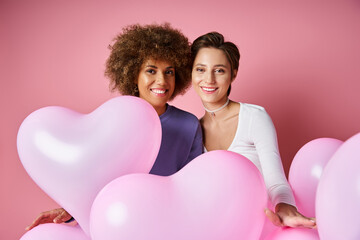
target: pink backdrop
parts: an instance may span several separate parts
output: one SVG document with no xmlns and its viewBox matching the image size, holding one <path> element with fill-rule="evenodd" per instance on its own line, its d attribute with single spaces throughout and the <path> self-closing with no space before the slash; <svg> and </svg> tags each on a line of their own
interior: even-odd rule
<svg viewBox="0 0 360 240">
<path fill-rule="evenodd" d="M 297 150 L 310 140 L 321 137 L 330 137 L 345 140 L 360 131 L 360 2 L 356 0 L 322 1 L 318 0 L 308 1 L 233 1 L 229 0 L 171 1 L 166 0 L 150 1 L 131 0 L 126 2 L 113 0 L 95 1 L 50 1 L 42 0 L 22 1 L 0 0 L 0 101 L 2 114 L 0 120 L 0 184 L 1 198 L 0 239 L 17 239 L 24 234 L 24 229 L 40 211 L 58 207 L 30 178 L 24 170 L 18 158 L 16 147 L 16 133 L 23 119 L 33 111 L 47 105 L 59 105 L 85 113 L 89 112 L 116 94 L 109 93 L 107 80 L 103 77 L 104 63 L 108 53 L 107 47 L 111 40 L 125 25 L 136 23 L 170 22 L 174 27 L 179 28 L 193 41 L 198 35 L 214 30 L 219 31 L 239 46 L 242 55 L 238 77 L 234 84 L 231 96 L 233 100 L 257 104 L 265 107 L 272 117 L 278 132 L 281 153 L 286 173 Z M 203 114 L 200 101 L 191 89 L 185 96 L 177 98 L 172 104 L 192 112 L 199 117 Z"/>
</svg>

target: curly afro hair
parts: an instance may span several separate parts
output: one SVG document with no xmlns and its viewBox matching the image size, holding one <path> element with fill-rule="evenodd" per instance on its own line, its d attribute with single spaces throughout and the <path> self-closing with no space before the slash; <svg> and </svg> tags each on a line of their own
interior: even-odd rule
<svg viewBox="0 0 360 240">
<path fill-rule="evenodd" d="M 179 94 L 184 94 L 191 82 L 191 55 L 190 44 L 187 38 L 178 30 L 171 27 L 169 23 L 160 25 L 154 24 L 142 26 L 138 24 L 128 26 L 123 28 L 123 32 L 116 36 L 114 40 L 114 44 L 109 46 L 111 52 L 109 57 L 106 62 L 105 76 L 109 78 L 112 86 L 112 90 L 118 90 L 121 94 L 126 95 L 139 96 L 139 93 L 135 90 L 137 86 L 136 83 L 142 64 L 147 60 L 151 58 L 157 60 L 167 61 L 175 66 L 175 89 L 173 94 L 170 99 L 171 100 Z"/>
</svg>

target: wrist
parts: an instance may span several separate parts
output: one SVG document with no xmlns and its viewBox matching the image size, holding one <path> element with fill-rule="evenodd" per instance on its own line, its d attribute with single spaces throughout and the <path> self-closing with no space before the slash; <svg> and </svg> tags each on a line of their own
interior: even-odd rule
<svg viewBox="0 0 360 240">
<path fill-rule="evenodd" d="M 297 208 L 295 206 L 285 203 L 281 203 L 283 202 L 279 203 L 275 206 L 275 212 L 278 212 L 284 210 L 293 210 L 297 211 Z"/>
<path fill-rule="evenodd" d="M 65 223 L 69 223 L 75 220 L 72 216 L 69 220 L 65 221 Z"/>
</svg>

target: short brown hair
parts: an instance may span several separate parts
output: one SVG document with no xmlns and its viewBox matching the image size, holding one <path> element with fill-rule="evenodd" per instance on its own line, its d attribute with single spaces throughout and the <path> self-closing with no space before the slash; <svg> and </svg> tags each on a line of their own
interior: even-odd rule
<svg viewBox="0 0 360 240">
<path fill-rule="evenodd" d="M 210 32 L 199 37 L 195 40 L 194 41 L 191 47 L 191 53 L 193 62 L 198 52 L 201 48 L 214 48 L 222 50 L 225 54 L 230 64 L 231 68 L 231 76 L 234 77 L 234 70 L 238 70 L 240 57 L 240 53 L 237 47 L 234 43 L 230 42 L 225 42 L 224 39 L 223 35 L 217 32 Z"/>
<path fill-rule="evenodd" d="M 146 25 L 142 26 L 138 24 L 130 25 L 124 28 L 122 32 L 114 38 L 114 44 L 109 46 L 111 52 L 109 57 L 106 62 L 106 67 L 105 74 L 110 80 L 113 90 L 117 89 L 121 94 L 126 95 L 139 96 L 139 93 L 135 90 L 136 86 L 136 81 L 143 63 L 150 58 L 166 61 L 174 65 L 175 71 L 175 90 L 170 100 L 179 94 L 183 94 L 189 86 L 191 82 L 191 59 L 190 44 L 187 38 L 178 30 L 173 28 L 167 23 L 160 25 L 156 24 Z"/>
</svg>

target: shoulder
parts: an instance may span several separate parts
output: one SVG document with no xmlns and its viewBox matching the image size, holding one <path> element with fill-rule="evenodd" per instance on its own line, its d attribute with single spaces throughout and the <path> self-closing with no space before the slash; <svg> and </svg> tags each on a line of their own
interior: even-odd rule
<svg viewBox="0 0 360 240">
<path fill-rule="evenodd" d="M 193 122 L 198 124 L 199 121 L 197 117 L 191 113 L 178 108 L 173 106 L 169 105 L 169 107 L 171 111 L 171 115 L 176 118 L 186 121 Z"/>
<path fill-rule="evenodd" d="M 188 138 L 192 139 L 196 136 L 200 134 L 201 136 L 201 128 L 200 123 L 196 116 L 186 111 L 180 109 L 173 106 L 169 106 L 170 109 L 169 114 L 166 119 L 162 119 L 162 125 L 163 129 L 171 130 L 169 131 L 171 132 L 176 132 L 180 137 L 188 139 Z"/>
<path fill-rule="evenodd" d="M 244 109 L 255 112 L 266 112 L 264 107 L 258 105 L 246 103 L 240 103 L 242 108 L 246 108 Z"/>
<path fill-rule="evenodd" d="M 241 109 L 243 116 L 244 116 L 252 120 L 258 120 L 262 121 L 265 120 L 267 121 L 271 119 L 264 107 L 258 105 L 246 103 L 241 103 Z"/>
</svg>

